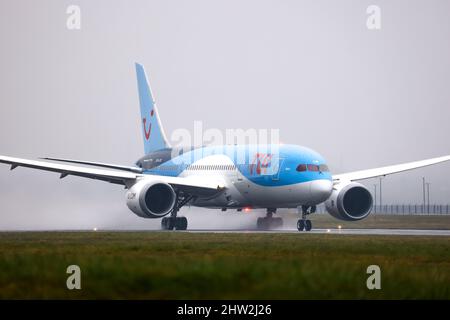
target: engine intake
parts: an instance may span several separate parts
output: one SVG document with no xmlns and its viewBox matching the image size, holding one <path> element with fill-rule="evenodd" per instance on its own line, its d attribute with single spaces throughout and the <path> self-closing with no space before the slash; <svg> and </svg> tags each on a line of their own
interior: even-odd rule
<svg viewBox="0 0 450 320">
<path fill-rule="evenodd" d="M 132 186 L 127 193 L 127 205 L 131 211 L 132 211 L 137 215 L 144 218 L 159 218 L 165 216 L 172 210 L 175 205 L 176 197 L 174 190 L 169 184 L 163 182 L 149 181 L 143 180 Z"/>
<path fill-rule="evenodd" d="M 325 203 L 327 211 L 334 217 L 341 220 L 352 221 L 360 220 L 366 218 L 371 212 L 373 204 L 373 199 L 371 194 L 367 188 L 360 183 L 352 182 L 343 182 L 334 186 L 332 193 L 328 200 Z"/>
</svg>

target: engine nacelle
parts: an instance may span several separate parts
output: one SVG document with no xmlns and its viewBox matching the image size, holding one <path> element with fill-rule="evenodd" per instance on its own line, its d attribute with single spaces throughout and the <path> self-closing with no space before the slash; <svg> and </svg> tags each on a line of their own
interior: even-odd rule
<svg viewBox="0 0 450 320">
<path fill-rule="evenodd" d="M 360 220 L 366 218 L 371 212 L 373 204 L 373 199 L 371 194 L 367 188 L 360 183 L 352 182 L 341 182 L 334 186 L 332 193 L 328 200 L 325 203 L 328 213 L 334 217 L 341 220 L 352 221 Z"/>
<path fill-rule="evenodd" d="M 165 216 L 175 207 L 176 195 L 172 187 L 168 184 L 164 182 L 142 180 L 134 185 L 128 190 L 126 195 L 128 208 L 137 215 L 144 218 L 159 218 Z"/>
</svg>

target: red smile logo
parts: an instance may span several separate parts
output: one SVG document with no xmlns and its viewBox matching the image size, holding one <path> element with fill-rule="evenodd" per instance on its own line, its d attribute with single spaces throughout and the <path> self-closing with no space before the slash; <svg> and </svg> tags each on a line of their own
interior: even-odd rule
<svg viewBox="0 0 450 320">
<path fill-rule="evenodd" d="M 147 131 L 146 127 L 147 118 L 143 118 L 143 124 L 144 132 L 146 140 L 149 140 L 151 132 L 151 122 L 149 125 L 148 131 Z M 154 112 L 153 108 L 150 112 L 150 117 L 153 117 L 154 113 Z"/>
<path fill-rule="evenodd" d="M 272 154 L 258 153 L 256 153 L 252 162 L 249 167 L 250 175 L 253 175 L 253 171 L 256 175 L 261 175 L 262 171 L 265 175 L 269 166 L 270 168 L 271 162 Z M 256 165 L 256 170 L 254 171 L 254 169 Z"/>
</svg>

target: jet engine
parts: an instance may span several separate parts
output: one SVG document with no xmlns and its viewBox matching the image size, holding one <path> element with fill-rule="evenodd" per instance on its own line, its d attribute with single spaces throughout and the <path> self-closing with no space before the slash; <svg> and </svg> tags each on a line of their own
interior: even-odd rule
<svg viewBox="0 0 450 320">
<path fill-rule="evenodd" d="M 373 199 L 371 194 L 367 188 L 360 183 L 352 182 L 342 182 L 333 186 L 333 190 L 330 197 L 325 203 L 328 213 L 334 217 L 341 220 L 352 221 L 360 220 L 366 218 L 371 212 L 373 204 Z"/>
<path fill-rule="evenodd" d="M 144 218 L 159 218 L 165 216 L 175 207 L 176 195 L 173 188 L 166 182 L 142 180 L 131 187 L 127 192 L 126 196 L 128 208 L 137 215 Z"/>
</svg>

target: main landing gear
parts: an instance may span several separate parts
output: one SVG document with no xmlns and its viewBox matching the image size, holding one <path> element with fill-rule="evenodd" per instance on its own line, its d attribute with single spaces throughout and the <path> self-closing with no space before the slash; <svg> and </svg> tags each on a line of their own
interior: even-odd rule
<svg viewBox="0 0 450 320">
<path fill-rule="evenodd" d="M 273 214 L 276 213 L 276 208 L 267 208 L 267 210 L 266 217 L 259 217 L 257 220 L 257 229 L 260 230 L 266 230 L 280 228 L 283 226 L 283 221 L 281 217 L 273 217 Z"/>
<path fill-rule="evenodd" d="M 186 230 L 188 223 L 187 218 L 183 216 L 177 218 L 177 214 L 180 208 L 186 204 L 193 199 L 193 196 L 187 196 L 177 193 L 176 199 L 176 203 L 174 207 L 170 213 L 170 217 L 163 217 L 161 221 L 161 226 L 162 230 Z"/>
<path fill-rule="evenodd" d="M 312 207 L 307 206 L 303 206 L 301 207 L 302 211 L 302 218 L 298 220 L 297 225 L 298 232 L 299 231 L 304 231 L 302 230 L 309 231 L 312 229 L 312 225 L 311 221 L 306 219 L 308 215 L 315 212 L 316 210 L 316 206 L 310 206 Z"/>
<path fill-rule="evenodd" d="M 161 228 L 164 230 L 171 230 L 175 229 L 176 230 L 186 230 L 188 222 L 186 217 L 182 216 L 183 217 L 175 217 L 169 216 L 171 217 L 163 217 L 161 221 Z"/>
</svg>

